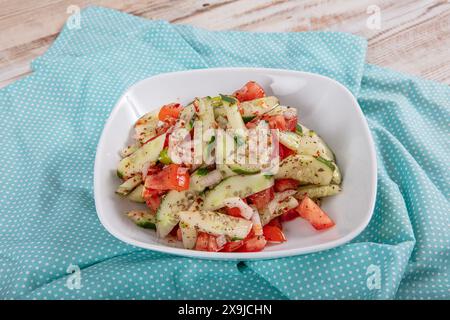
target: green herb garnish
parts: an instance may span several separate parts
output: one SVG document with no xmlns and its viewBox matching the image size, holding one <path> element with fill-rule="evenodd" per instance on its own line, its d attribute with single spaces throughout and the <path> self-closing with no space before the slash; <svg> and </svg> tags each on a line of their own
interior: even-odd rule
<svg viewBox="0 0 450 320">
<path fill-rule="evenodd" d="M 301 136 L 303 136 L 303 129 L 301 125 L 299 123 L 298 125 L 297 123 L 295 132 Z"/>
<path fill-rule="evenodd" d="M 162 163 L 166 165 L 167 165 L 173 162 L 172 161 L 168 153 L 168 148 L 164 148 L 160 153 L 159 158 L 158 160 Z"/>
<path fill-rule="evenodd" d="M 208 174 L 208 172 L 209 172 L 207 168 L 203 167 L 201 168 L 199 168 L 196 172 L 196 174 L 200 176 L 204 176 Z"/>
<path fill-rule="evenodd" d="M 242 120 L 243 118 L 244 123 L 247 123 L 253 120 L 256 116 L 242 116 Z"/>
</svg>

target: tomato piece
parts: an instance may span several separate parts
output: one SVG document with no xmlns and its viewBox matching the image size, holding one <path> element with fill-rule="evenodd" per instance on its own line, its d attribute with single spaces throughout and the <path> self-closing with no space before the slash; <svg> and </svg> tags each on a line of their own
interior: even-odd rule
<svg viewBox="0 0 450 320">
<path fill-rule="evenodd" d="M 282 160 L 291 155 L 292 155 L 296 153 L 292 150 L 284 146 L 283 144 L 279 143 L 279 154 L 280 160 Z"/>
<path fill-rule="evenodd" d="M 244 242 L 243 240 L 239 240 L 237 241 L 233 241 L 227 242 L 224 246 L 221 251 L 226 252 L 232 252 L 237 250 L 241 247 L 243 246 Z"/>
<path fill-rule="evenodd" d="M 159 190 L 156 190 L 148 188 L 144 188 L 143 195 L 142 195 L 148 207 L 155 211 L 157 210 L 160 204 L 161 199 L 160 195 L 164 193 Z"/>
<path fill-rule="evenodd" d="M 265 239 L 269 242 L 275 242 L 279 243 L 287 241 L 286 240 L 286 238 L 281 229 L 275 226 L 269 225 L 265 225 L 263 228 L 263 232 Z"/>
<path fill-rule="evenodd" d="M 255 99 L 264 97 L 265 93 L 264 89 L 255 82 L 253 81 L 248 81 L 242 88 L 238 90 L 233 94 L 240 102 L 247 101 Z"/>
<path fill-rule="evenodd" d="M 161 200 L 159 196 L 153 196 L 146 199 L 145 198 L 146 205 L 150 208 L 155 211 L 157 210 L 160 204 Z"/>
<path fill-rule="evenodd" d="M 250 200 L 252 204 L 254 204 L 258 210 L 264 209 L 267 205 L 274 197 L 274 191 L 273 186 L 269 188 L 261 191 L 252 195 L 248 196 L 248 200 Z"/>
<path fill-rule="evenodd" d="M 281 115 L 277 115 L 275 116 L 264 116 L 263 119 L 267 121 L 269 121 L 268 122 L 270 129 L 278 129 L 282 131 L 286 131 L 286 122 L 285 118 Z"/>
<path fill-rule="evenodd" d="M 293 132 L 295 132 L 296 131 L 297 121 L 298 123 L 296 115 L 295 117 L 289 118 L 285 118 L 285 124 L 286 130 Z"/>
<path fill-rule="evenodd" d="M 164 105 L 160 110 L 158 116 L 158 117 L 160 121 L 171 121 L 172 119 L 176 119 L 178 118 L 182 108 L 181 104 L 177 103 L 172 103 L 170 104 Z"/>
<path fill-rule="evenodd" d="M 179 191 L 186 190 L 189 188 L 190 175 L 189 177 L 188 169 L 180 166 L 176 164 L 170 164 L 165 167 L 159 172 L 152 174 L 147 175 L 145 182 L 145 187 L 158 190 L 175 190 Z"/>
<path fill-rule="evenodd" d="M 241 214 L 241 212 L 239 208 L 238 207 L 234 207 L 228 208 L 227 206 L 226 210 L 227 214 L 231 216 L 238 217 L 242 217 Z"/>
<path fill-rule="evenodd" d="M 276 192 L 282 192 L 286 190 L 292 189 L 296 189 L 298 187 L 299 183 L 300 182 L 294 179 L 276 179 L 275 181 L 274 188 Z"/>
<path fill-rule="evenodd" d="M 204 251 L 208 251 L 209 241 L 209 234 L 203 232 L 199 232 L 197 236 L 196 244 L 195 246 L 195 250 Z"/>
<path fill-rule="evenodd" d="M 218 252 L 221 248 L 218 247 L 216 237 L 212 235 L 209 235 L 208 244 L 208 251 L 213 252 Z"/>
<path fill-rule="evenodd" d="M 284 213 L 279 217 L 282 222 L 290 221 L 295 219 L 299 217 L 300 217 L 299 213 L 297 212 L 295 208 Z"/>
<path fill-rule="evenodd" d="M 244 241 L 243 245 L 236 251 L 243 252 L 255 252 L 263 250 L 267 243 L 267 242 L 264 237 L 265 236 L 255 236 L 244 240 Z"/>
<path fill-rule="evenodd" d="M 296 209 L 300 216 L 310 222 L 313 227 L 317 230 L 327 229 L 334 226 L 335 224 L 333 220 L 312 200 L 308 197 L 305 197 L 300 204 Z"/>
<path fill-rule="evenodd" d="M 267 225 L 272 226 L 278 227 L 281 231 L 283 228 L 281 222 L 280 217 L 277 217 L 273 219 L 268 223 L 267 224 Z M 295 214 L 298 216 L 298 213 Z"/>
<path fill-rule="evenodd" d="M 167 167 L 169 167 L 168 171 L 168 175 L 169 185 L 172 187 L 169 189 L 174 189 L 178 191 L 181 191 L 189 189 L 190 176 L 189 175 L 188 168 L 182 167 L 178 165 L 174 164 L 171 164 Z"/>
<path fill-rule="evenodd" d="M 257 124 L 257 122 L 255 121 L 250 121 L 245 124 L 245 125 L 247 129 L 252 129 L 256 128 Z"/>
</svg>

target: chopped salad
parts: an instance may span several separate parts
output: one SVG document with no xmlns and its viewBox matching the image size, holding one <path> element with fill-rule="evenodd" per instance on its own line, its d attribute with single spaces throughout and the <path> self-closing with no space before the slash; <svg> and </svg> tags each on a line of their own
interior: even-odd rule
<svg viewBox="0 0 450 320">
<path fill-rule="evenodd" d="M 332 228 L 336 224 L 320 207 L 321 198 L 335 195 L 341 191 L 341 174 L 332 151 L 316 132 L 299 123 L 296 108 L 281 105 L 277 96 L 267 96 L 264 89 L 254 81 L 250 81 L 231 95 L 200 97 L 183 107 L 180 103 L 172 103 L 162 106 L 158 111 L 145 114 L 134 123 L 134 143 L 121 151 L 122 158 L 117 169 L 117 175 L 122 181 L 115 193 L 131 201 L 146 204 L 147 210 L 133 210 L 126 214 L 139 227 L 155 230 L 159 237 L 181 241 L 185 249 L 219 252 L 253 252 L 263 250 L 267 244 L 287 242 L 282 223 L 298 218 L 305 219 L 316 231 Z M 277 162 L 276 170 L 264 163 L 230 162 L 217 161 L 219 154 L 225 153 L 219 143 L 222 139 L 217 130 L 233 130 L 232 144 L 241 150 L 242 155 L 247 161 L 253 143 L 248 143 L 253 131 L 260 132 L 265 129 L 277 135 L 263 135 L 265 147 L 256 151 L 259 155 L 265 150 L 277 150 L 268 157 Z M 200 125 L 203 130 L 199 140 L 193 139 Z M 180 156 L 182 150 L 189 151 L 189 157 Z M 197 157 L 199 150 L 203 152 L 203 156 Z"/>
</svg>

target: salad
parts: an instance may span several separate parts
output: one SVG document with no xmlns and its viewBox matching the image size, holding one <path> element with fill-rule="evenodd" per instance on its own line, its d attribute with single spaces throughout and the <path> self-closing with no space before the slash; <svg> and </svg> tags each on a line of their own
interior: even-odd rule
<svg viewBox="0 0 450 320">
<path fill-rule="evenodd" d="M 181 242 L 185 249 L 219 252 L 253 252 L 263 250 L 266 245 L 288 241 L 283 232 L 283 223 L 297 218 L 304 219 L 316 230 L 330 229 L 336 224 L 320 207 L 321 198 L 335 195 L 341 191 L 341 175 L 333 153 L 317 133 L 298 122 L 297 109 L 281 105 L 277 96 L 267 96 L 263 88 L 254 81 L 250 81 L 231 95 L 196 98 L 185 106 L 175 102 L 162 106 L 158 111 L 145 114 L 134 123 L 134 143 L 121 150 L 122 160 L 118 163 L 117 174 L 122 181 L 115 192 L 126 200 L 146 204 L 146 210 L 133 210 L 126 214 L 139 227 L 155 230 L 159 237 Z"/>
</svg>

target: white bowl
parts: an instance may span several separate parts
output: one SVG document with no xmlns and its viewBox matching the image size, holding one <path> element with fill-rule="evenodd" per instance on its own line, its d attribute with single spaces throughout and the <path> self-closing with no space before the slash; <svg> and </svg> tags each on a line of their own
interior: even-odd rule
<svg viewBox="0 0 450 320">
<path fill-rule="evenodd" d="M 198 258 L 235 260 L 268 259 L 297 255 L 325 250 L 344 244 L 358 235 L 366 226 L 371 218 L 375 203 L 377 179 L 375 150 L 367 123 L 355 98 L 344 86 L 332 79 L 316 74 L 286 70 L 251 68 L 218 68 L 187 71 L 163 74 L 148 78 L 139 82 L 126 91 L 112 111 L 103 131 L 98 145 L 95 163 L 94 182 L 95 203 L 99 219 L 104 226 L 112 235 L 125 242 L 139 247 L 167 253 Z M 137 227 L 123 214 L 129 210 L 141 206 L 120 198 L 114 192 L 120 181 L 116 175 L 117 164 L 120 160 L 119 151 L 131 141 L 131 130 L 134 123 L 140 116 L 163 105 L 177 100 L 182 103 L 187 103 L 197 96 L 212 96 L 221 93 L 231 93 L 251 79 L 262 85 L 268 95 L 276 95 L 283 104 L 298 108 L 299 121 L 317 132 L 334 151 L 343 176 L 342 192 L 336 196 L 324 199 L 322 207 L 335 222 L 335 227 L 325 231 L 316 231 L 304 219 L 297 219 L 284 224 L 284 229 L 288 242 L 269 245 L 261 252 L 251 253 L 216 253 L 183 249 L 179 243 L 171 243 L 157 238 L 155 232 Z"/>
</svg>

